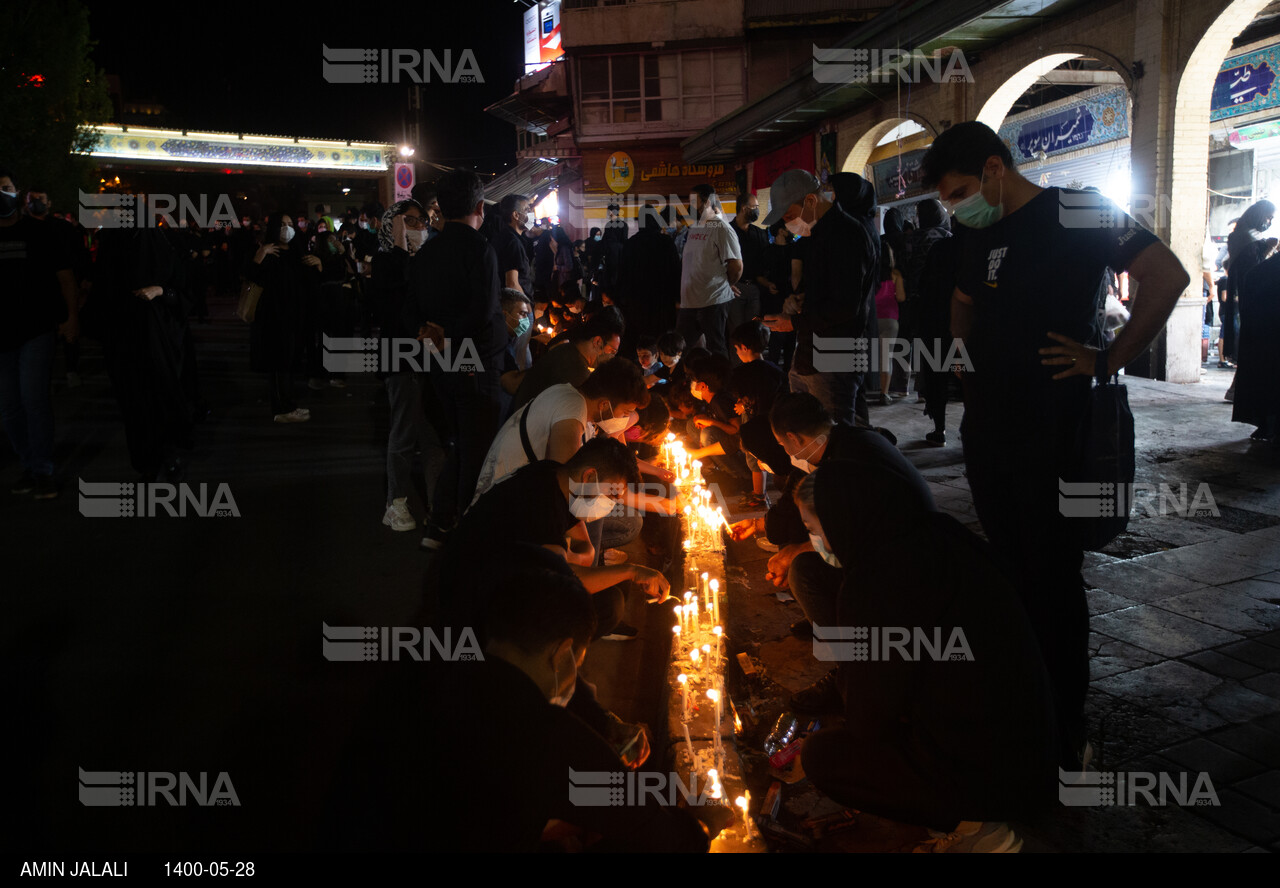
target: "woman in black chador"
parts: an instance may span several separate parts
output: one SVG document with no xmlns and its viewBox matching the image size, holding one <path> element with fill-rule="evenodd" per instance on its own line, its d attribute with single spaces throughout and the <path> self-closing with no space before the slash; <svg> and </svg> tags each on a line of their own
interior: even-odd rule
<svg viewBox="0 0 1280 888">
<path fill-rule="evenodd" d="M 94 273 L 94 295 L 103 325 L 106 364 L 124 421 L 132 467 L 147 481 L 176 479 L 183 471 L 178 451 L 192 448 L 192 413 L 181 382 L 188 306 L 183 293 L 180 255 L 163 229 L 106 229 L 100 235 Z"/>
</svg>

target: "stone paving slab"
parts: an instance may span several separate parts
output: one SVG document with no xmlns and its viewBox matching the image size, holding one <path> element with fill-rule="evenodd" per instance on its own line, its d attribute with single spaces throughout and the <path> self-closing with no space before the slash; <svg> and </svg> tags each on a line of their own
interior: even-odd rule
<svg viewBox="0 0 1280 888">
<path fill-rule="evenodd" d="M 1142 605 L 1091 619 L 1091 627 L 1104 634 L 1168 657 L 1176 657 L 1239 640 L 1238 634 L 1169 612 L 1153 605 Z"/>
<path fill-rule="evenodd" d="M 1118 561 L 1085 570 L 1083 574 L 1086 585 L 1123 596 L 1138 602 L 1149 602 L 1172 596 L 1202 587 L 1204 583 L 1158 569 L 1153 565 L 1144 565 L 1131 561 Z"/>
</svg>

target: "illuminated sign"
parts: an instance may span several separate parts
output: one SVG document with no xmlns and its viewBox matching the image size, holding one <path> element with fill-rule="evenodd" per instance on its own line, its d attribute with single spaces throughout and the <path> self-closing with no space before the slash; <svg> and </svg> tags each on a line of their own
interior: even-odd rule
<svg viewBox="0 0 1280 888">
<path fill-rule="evenodd" d="M 564 55 L 561 45 L 561 21 L 560 0 L 541 0 L 524 12 L 524 38 L 525 74 L 531 73 L 557 60 Z"/>
<path fill-rule="evenodd" d="M 95 126 L 97 138 L 88 154 L 95 157 L 178 163 L 195 163 L 243 166 L 265 166 L 304 169 L 382 172 L 388 170 L 385 153 L 393 148 L 390 144 L 346 142 L 265 136 L 186 132 L 132 127 L 128 129 L 112 125 Z"/>
</svg>

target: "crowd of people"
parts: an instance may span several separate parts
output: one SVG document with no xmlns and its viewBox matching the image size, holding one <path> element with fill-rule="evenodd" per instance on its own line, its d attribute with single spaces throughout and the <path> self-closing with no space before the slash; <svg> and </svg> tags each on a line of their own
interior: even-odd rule
<svg viewBox="0 0 1280 888">
<path fill-rule="evenodd" d="M 701 808 L 573 809 L 564 792 L 564 771 L 640 767 L 649 753 L 649 733 L 610 714 L 579 674 L 590 641 L 636 638 L 626 619 L 628 595 L 664 601 L 680 535 L 673 474 L 660 463 L 660 444 L 674 431 L 723 496 L 760 515 L 733 523 L 730 535 L 770 550 L 766 579 L 795 595 L 807 618 L 792 629 L 805 638 L 827 626 L 946 626 L 961 628 L 972 655 L 966 662 L 846 662 L 790 701 L 795 710 L 846 716 L 807 739 L 802 760 L 812 782 L 840 803 L 933 829 L 927 850 L 1018 850 L 1007 822 L 1040 811 L 1055 798 L 1056 768 L 1078 773 L 1087 763 L 1088 618 L 1080 528 L 1058 513 L 1057 486 L 1079 459 L 1077 434 L 1095 378 L 1107 378 L 1143 352 L 1162 328 L 1189 279 L 1170 249 L 1141 227 L 1063 228 L 1057 194 L 1021 177 L 999 136 L 978 122 L 943 131 L 922 162 L 941 199 L 920 201 L 911 226 L 891 210 L 880 225 L 873 187 L 857 175 L 786 170 L 771 185 L 765 218 L 755 194 L 741 193 L 729 218 L 710 184 L 695 188 L 689 219 L 644 206 L 634 235 L 619 218 L 578 238 L 553 219 L 535 221 L 522 194 L 487 205 L 479 176 L 453 170 L 413 198 L 339 218 L 279 212 L 230 232 L 101 231 L 90 263 L 66 232 L 18 207 L 14 179 L 0 173 L 0 249 L 29 245 L 14 279 L 33 296 L 5 327 L 0 370 L 5 427 L 27 473 L 19 487 L 55 493 L 47 391 L 56 333 L 74 344 L 83 307 L 95 305 L 135 468 L 147 478 L 174 472 L 201 415 L 187 315 L 201 316 L 206 292 L 260 288 L 252 322 L 251 365 L 267 377 L 272 422 L 306 423 L 300 372 L 312 388 L 346 384 L 323 367 L 319 336 L 365 331 L 475 358 L 462 367 L 390 367 L 381 374 L 389 405 L 384 524 L 396 532 L 423 530 L 422 547 L 436 554 L 427 572 L 426 610 L 441 626 L 473 626 L 488 655 L 484 664 L 449 664 L 431 675 L 432 699 L 504 714 L 522 729 L 514 757 L 501 730 L 458 733 L 416 709 L 353 745 L 348 804 L 368 815 L 363 843 L 411 846 L 422 837 L 412 820 L 393 818 L 439 778 L 430 763 L 466 752 L 498 764 L 456 791 L 486 798 L 515 782 L 529 789 L 504 814 L 503 847 L 538 847 L 548 819 L 602 836 L 605 847 L 701 849 L 725 822 Z M 1236 417 L 1276 440 L 1276 358 L 1262 343 L 1277 332 L 1275 241 L 1260 240 L 1275 209 L 1264 202 L 1242 216 L 1229 247 L 1229 273 L 1241 316 Z M 947 401 L 963 396 L 963 457 L 986 542 L 937 510 L 925 481 L 867 409 L 905 395 L 911 383 L 934 427 L 926 443 L 945 447 Z M 901 364 L 833 365 L 825 339 L 853 339 L 923 339 L 966 344 L 972 368 L 906 370 Z M 1103 301 L 1114 273 L 1141 289 L 1126 325 L 1107 334 Z M 386 748 L 418 762 L 419 781 L 372 772 Z M 463 848 L 473 837 L 464 817 L 434 840 Z M 417 478 L 425 478 L 425 511 L 412 509 Z M 621 550 L 641 538 L 649 565 Z"/>
</svg>

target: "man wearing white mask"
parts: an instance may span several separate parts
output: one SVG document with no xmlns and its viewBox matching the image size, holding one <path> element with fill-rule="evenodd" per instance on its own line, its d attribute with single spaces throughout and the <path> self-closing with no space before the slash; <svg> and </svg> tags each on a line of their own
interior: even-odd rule
<svg viewBox="0 0 1280 888">
<path fill-rule="evenodd" d="M 878 281 L 877 264 L 879 249 L 864 226 L 843 210 L 813 174 L 797 169 L 784 172 L 770 185 L 770 211 L 763 224 L 767 229 L 781 222 L 791 233 L 811 240 L 804 266 L 805 299 L 802 313 L 766 315 L 763 321 L 773 332 L 798 332 L 789 382 L 793 392 L 808 392 L 816 396 L 837 422 L 866 425 L 855 419 L 855 402 L 865 366 L 858 370 L 855 353 L 823 344 L 823 340 L 863 337 Z"/>
</svg>

